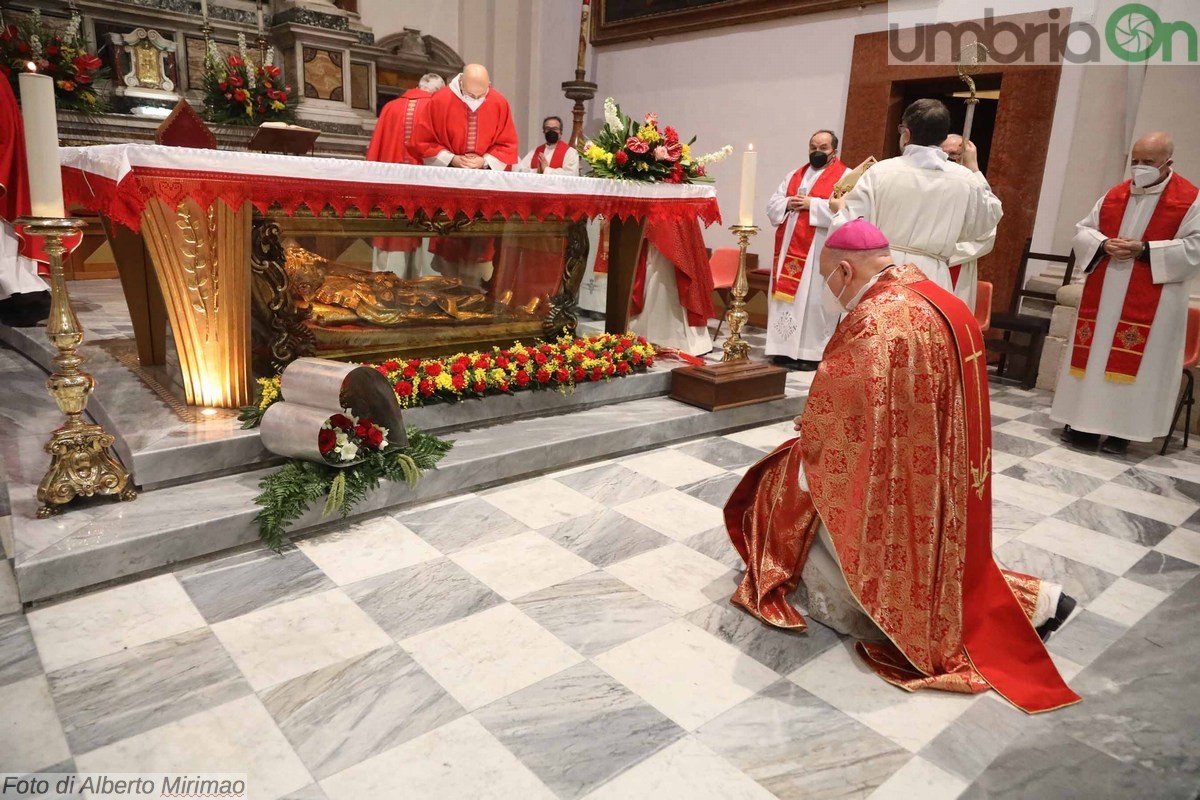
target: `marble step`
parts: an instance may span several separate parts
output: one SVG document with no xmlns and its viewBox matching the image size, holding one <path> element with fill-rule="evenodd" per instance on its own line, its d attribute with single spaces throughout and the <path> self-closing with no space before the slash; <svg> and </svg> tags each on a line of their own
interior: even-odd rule
<svg viewBox="0 0 1200 800">
<path fill-rule="evenodd" d="M 161 569 L 257 541 L 254 498 L 266 470 L 260 469 L 148 492 L 130 504 L 101 499 L 49 520 L 35 520 L 36 502 L 30 485 L 11 486 L 16 550 L 15 573 L 22 602 L 42 601 Z M 450 436 L 456 444 L 438 470 L 428 472 L 415 489 L 388 482 L 358 507 L 359 514 L 391 510 L 693 438 L 717 435 L 792 418 L 803 410 L 812 374 L 789 374 L 787 396 L 781 400 L 711 413 L 661 397 L 643 398 L 580 410 L 575 413 L 523 418 L 462 430 Z M 316 507 L 291 529 L 293 536 L 305 536 L 337 522 L 322 518 Z"/>
</svg>

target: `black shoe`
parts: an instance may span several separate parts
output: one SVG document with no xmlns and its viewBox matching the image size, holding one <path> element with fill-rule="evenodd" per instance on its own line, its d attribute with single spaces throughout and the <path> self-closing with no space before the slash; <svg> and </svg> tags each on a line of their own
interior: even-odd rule
<svg viewBox="0 0 1200 800">
<path fill-rule="evenodd" d="M 798 362 L 790 357 L 779 355 L 771 357 L 771 360 L 774 365 L 790 369 L 795 369 Z"/>
<path fill-rule="evenodd" d="M 1047 641 L 1051 634 L 1059 629 L 1067 620 L 1076 607 L 1078 602 L 1063 591 L 1056 607 L 1055 615 L 1040 626 L 1036 630 L 1042 641 Z"/>
<path fill-rule="evenodd" d="M 1108 436 L 1100 448 L 1102 452 L 1117 455 L 1125 455 L 1130 442 L 1126 439 L 1113 436 Z"/>
<path fill-rule="evenodd" d="M 1068 425 L 1063 428 L 1060 438 L 1066 443 L 1075 447 L 1094 450 L 1100 444 L 1100 438 L 1099 434 L 1081 432 L 1074 430 Z"/>
<path fill-rule="evenodd" d="M 33 327 L 48 318 L 50 307 L 50 291 L 27 293 L 18 293 L 0 301 L 0 322 L 11 327 Z"/>
<path fill-rule="evenodd" d="M 799 371 L 806 372 L 811 372 L 817 370 L 820 362 L 816 361 L 802 360 L 798 360 L 794 368 Z"/>
</svg>

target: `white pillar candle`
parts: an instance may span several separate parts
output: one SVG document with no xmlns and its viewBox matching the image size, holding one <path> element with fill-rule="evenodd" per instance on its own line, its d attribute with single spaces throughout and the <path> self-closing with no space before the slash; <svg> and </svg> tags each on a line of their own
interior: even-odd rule
<svg viewBox="0 0 1200 800">
<path fill-rule="evenodd" d="M 202 16 L 206 21 L 208 17 L 208 9 L 207 0 L 200 0 L 201 10 Z"/>
<path fill-rule="evenodd" d="M 257 17 L 257 30 L 259 34 L 264 34 L 264 13 L 262 0 L 258 0 L 256 5 Z"/>
<path fill-rule="evenodd" d="M 742 174 L 738 224 L 742 226 L 753 226 L 755 196 L 756 164 L 757 154 L 751 143 L 748 150 L 743 153 Z"/>
<path fill-rule="evenodd" d="M 19 79 L 32 216 L 62 219 L 65 215 L 59 154 L 57 121 L 54 97 L 54 85 L 51 76 L 29 72 L 21 72 Z"/>
</svg>

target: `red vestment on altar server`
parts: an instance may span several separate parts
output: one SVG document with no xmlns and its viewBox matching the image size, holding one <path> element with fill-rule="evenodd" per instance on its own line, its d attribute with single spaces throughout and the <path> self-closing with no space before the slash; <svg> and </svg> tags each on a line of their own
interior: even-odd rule
<svg viewBox="0 0 1200 800">
<path fill-rule="evenodd" d="M 783 444 L 747 473 L 724 508 L 732 541 L 748 568 L 732 601 L 771 625 L 803 630 L 807 623 L 786 598 L 797 586 L 820 521 L 828 529 L 849 590 L 889 641 L 857 643 L 858 654 L 884 679 L 910 691 L 926 687 L 974 694 L 991 688 L 1028 713 L 1051 710 L 1080 700 L 1063 682 L 1030 621 L 1041 585 L 1037 578 L 1001 571 L 991 555 L 991 428 L 982 332 L 968 308 L 910 264 L 888 269 L 838 327 L 825 352 L 802 417 L 800 437 Z M 798 483 L 803 468 L 809 491 Z"/>
<path fill-rule="evenodd" d="M 712 299 L 714 284 L 701 228 L 698 219 L 675 221 L 648 220 L 631 293 L 631 315 L 638 315 L 644 310 L 646 269 L 649 245 L 655 247 L 674 267 L 680 304 L 685 311 L 688 325 L 693 327 L 706 325 L 715 314 Z"/>
<path fill-rule="evenodd" d="M 419 88 L 413 88 L 384 106 L 371 140 L 366 158 L 371 161 L 412 164 L 422 164 L 423 160 L 412 152 L 414 136 L 417 121 L 426 111 L 428 101 L 433 97 L 431 93 Z M 419 248 L 422 239 L 415 237 L 376 237 L 373 243 L 377 249 L 393 252 L 412 252 Z"/>
</svg>

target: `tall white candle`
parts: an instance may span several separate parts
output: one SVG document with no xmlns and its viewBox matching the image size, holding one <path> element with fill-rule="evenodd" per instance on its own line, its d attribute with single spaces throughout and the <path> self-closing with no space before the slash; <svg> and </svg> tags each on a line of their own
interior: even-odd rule
<svg viewBox="0 0 1200 800">
<path fill-rule="evenodd" d="M 743 153 L 742 174 L 739 213 L 739 225 L 746 226 L 753 226 L 755 196 L 756 164 L 757 153 L 750 144 L 748 150 Z"/>
<path fill-rule="evenodd" d="M 258 0 L 256 9 L 257 13 L 257 30 L 260 35 L 264 32 L 264 13 L 262 0 Z"/>
<path fill-rule="evenodd" d="M 208 17 L 208 7 L 207 0 L 200 0 L 201 10 L 202 16 L 206 21 Z"/>
<path fill-rule="evenodd" d="M 58 134 L 53 81 L 51 76 L 29 72 L 21 72 L 19 80 L 32 216 L 61 218 L 65 216 L 58 143 Z"/>
</svg>

